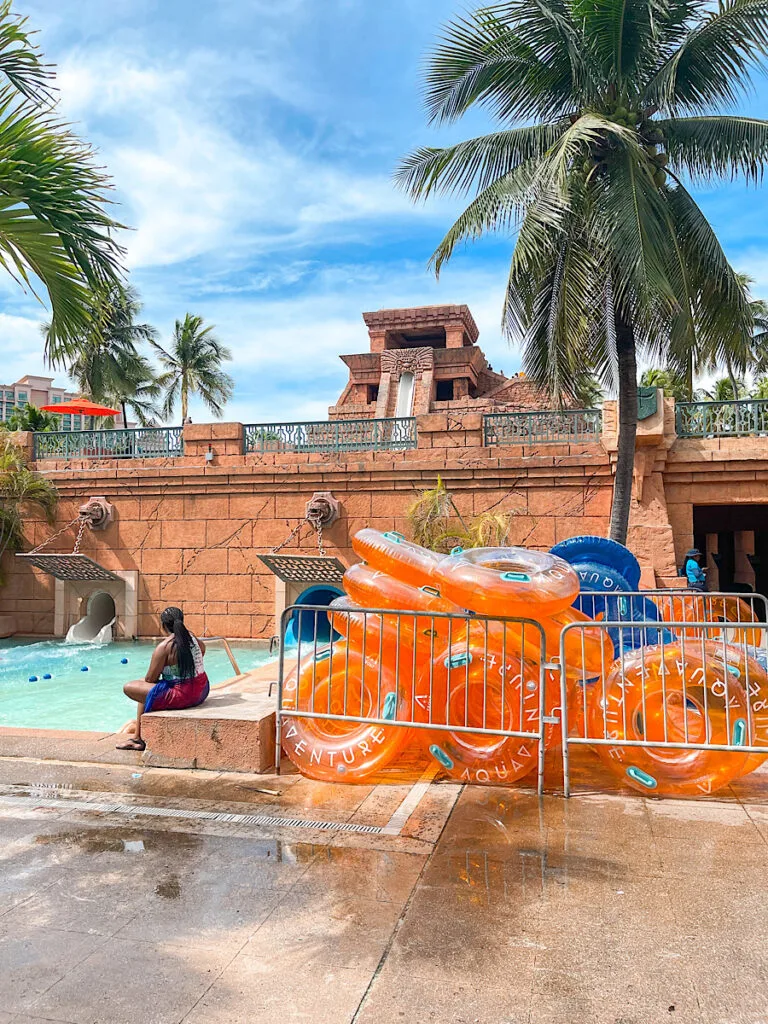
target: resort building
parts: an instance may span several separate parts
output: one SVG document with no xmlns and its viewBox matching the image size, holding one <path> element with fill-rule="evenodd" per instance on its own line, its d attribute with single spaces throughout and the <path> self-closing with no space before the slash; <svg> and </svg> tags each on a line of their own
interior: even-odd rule
<svg viewBox="0 0 768 1024">
<path fill-rule="evenodd" d="M 32 375 L 25 375 L 12 384 L 0 385 L 0 421 L 8 422 L 15 408 L 22 408 L 28 404 L 38 407 L 57 404 L 79 397 L 79 394 L 54 385 L 51 377 Z M 61 429 L 67 431 L 78 431 L 87 427 L 84 416 L 67 414 L 62 416 Z M 115 427 L 123 426 L 121 414 L 115 417 Z"/>
<path fill-rule="evenodd" d="M 369 337 L 356 354 L 341 356 L 350 378 L 324 423 L 294 424 L 212 423 L 144 431 L 106 449 L 88 433 L 70 435 L 64 447 L 55 435 L 28 435 L 28 452 L 38 469 L 57 484 L 61 497 L 56 526 L 31 520 L 27 526 L 30 549 L 72 520 L 91 497 L 105 500 L 112 508 L 101 529 L 84 531 L 80 550 L 105 572 L 102 580 L 62 580 L 20 558 L 6 560 L 7 585 L 0 592 L 0 610 L 20 633 L 64 635 L 97 591 L 114 598 L 119 634 L 157 635 L 157 613 L 170 603 L 183 606 L 191 627 L 201 635 L 266 638 L 278 633 L 281 611 L 297 600 L 318 600 L 318 585 L 328 600 L 339 590 L 340 569 L 356 561 L 350 539 L 364 526 L 408 532 L 406 510 L 418 494 L 441 478 L 463 517 L 491 510 L 510 513 L 509 543 L 545 550 L 574 534 L 607 534 L 617 445 L 615 403 L 607 400 L 601 410 L 551 409 L 548 399 L 524 376 L 508 378 L 492 370 L 478 344 L 478 329 L 466 305 L 380 311 L 363 314 Z M 642 396 L 629 542 L 642 564 L 642 588 L 679 585 L 678 570 L 686 550 L 694 544 L 706 553 L 710 589 L 768 589 L 768 403 L 675 403 L 656 390 Z M 327 562 L 302 562 L 298 576 L 286 562 L 267 564 L 275 547 L 281 556 L 319 556 L 319 540 Z M 75 525 L 50 548 L 57 552 L 73 551 Z M 305 517 L 326 514 L 321 537 Z"/>
</svg>

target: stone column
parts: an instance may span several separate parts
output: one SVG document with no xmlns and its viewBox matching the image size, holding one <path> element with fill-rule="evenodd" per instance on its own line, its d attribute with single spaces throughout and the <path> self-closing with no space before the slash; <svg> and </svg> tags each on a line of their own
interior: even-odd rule
<svg viewBox="0 0 768 1024">
<path fill-rule="evenodd" d="M 446 348 L 460 348 L 464 347 L 464 327 L 461 325 L 447 325 L 445 329 L 446 335 Z"/>
</svg>

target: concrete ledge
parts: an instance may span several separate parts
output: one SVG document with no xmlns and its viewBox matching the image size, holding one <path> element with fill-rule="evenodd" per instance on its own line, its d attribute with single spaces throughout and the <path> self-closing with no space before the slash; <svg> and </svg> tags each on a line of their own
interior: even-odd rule
<svg viewBox="0 0 768 1024">
<path fill-rule="evenodd" d="M 275 699 L 259 694 L 232 692 L 219 693 L 214 691 L 205 703 L 199 707 L 176 711 L 163 711 L 146 714 L 142 720 L 142 735 L 146 743 L 143 762 L 152 767 L 199 768 L 214 770 L 264 773 L 272 770 L 275 762 Z"/>
</svg>

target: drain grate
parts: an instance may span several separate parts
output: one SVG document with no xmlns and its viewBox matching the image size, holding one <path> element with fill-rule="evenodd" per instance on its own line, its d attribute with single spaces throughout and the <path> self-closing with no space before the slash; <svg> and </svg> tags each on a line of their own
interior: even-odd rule
<svg viewBox="0 0 768 1024">
<path fill-rule="evenodd" d="M 3 803 L 34 808 L 60 809 L 63 805 L 71 809 L 127 816 L 146 816 L 249 826 L 256 825 L 271 827 L 289 827 L 359 834 L 382 834 L 382 827 L 348 822 L 313 821 L 304 819 L 255 814 L 243 814 L 161 807 L 146 805 L 111 803 L 101 803 L 93 800 L 68 798 L 63 796 L 57 799 L 41 799 L 33 797 L 5 795 L 0 798 Z"/>
</svg>

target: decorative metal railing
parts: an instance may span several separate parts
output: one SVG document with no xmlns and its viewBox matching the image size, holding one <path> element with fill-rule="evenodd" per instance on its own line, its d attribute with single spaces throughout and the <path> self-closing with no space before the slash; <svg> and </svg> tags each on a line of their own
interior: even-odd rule
<svg viewBox="0 0 768 1024">
<path fill-rule="evenodd" d="M 183 427 L 155 427 L 132 429 L 102 429 L 77 431 L 34 432 L 34 459 L 145 458 L 183 456 Z"/>
<path fill-rule="evenodd" d="M 762 435 L 768 435 L 768 400 L 748 400 L 676 403 L 676 432 L 679 437 L 716 437 Z"/>
<path fill-rule="evenodd" d="M 602 411 L 598 409 L 583 410 L 559 410 L 485 414 L 483 418 L 484 445 L 490 445 L 571 442 L 575 443 L 599 441 L 602 427 Z"/>
<path fill-rule="evenodd" d="M 244 426 L 244 452 L 323 453 L 412 449 L 417 446 L 416 417 L 402 418 L 362 419 L 292 423 L 252 424 Z"/>
</svg>

